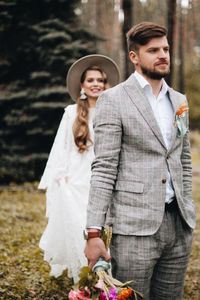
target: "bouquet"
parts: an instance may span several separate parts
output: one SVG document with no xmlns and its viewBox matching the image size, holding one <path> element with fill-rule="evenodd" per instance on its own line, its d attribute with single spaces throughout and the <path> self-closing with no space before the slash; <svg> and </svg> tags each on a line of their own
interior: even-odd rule
<svg viewBox="0 0 200 300">
<path fill-rule="evenodd" d="M 92 270 L 87 266 L 81 268 L 79 276 L 79 280 L 77 284 L 71 289 L 68 296 L 69 300 L 91 300 L 89 299 L 96 300 L 136 300 L 143 299 L 142 294 L 141 294 L 130 287 L 129 284 L 133 281 L 130 281 L 123 283 L 114 278 L 109 274 L 110 265 L 111 264 L 100 258 L 93 268 Z M 103 236 L 102 238 L 104 242 L 107 249 L 109 248 L 110 243 L 112 235 L 112 231 L 110 227 L 106 227 L 108 228 L 104 228 Z"/>
</svg>

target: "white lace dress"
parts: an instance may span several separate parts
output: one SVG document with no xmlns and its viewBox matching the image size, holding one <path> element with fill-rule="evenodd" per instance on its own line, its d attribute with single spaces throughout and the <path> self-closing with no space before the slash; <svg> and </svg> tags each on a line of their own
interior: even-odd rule
<svg viewBox="0 0 200 300">
<path fill-rule="evenodd" d="M 77 105 L 70 105 L 66 108 L 55 138 L 45 169 L 38 188 L 41 189 L 46 189 L 46 203 L 48 223 L 39 243 L 40 248 L 44 251 L 44 260 L 48 262 L 51 267 L 51 271 L 50 275 L 57 277 L 67 268 L 71 277 L 72 275 L 76 283 L 78 279 L 78 274 L 81 266 L 88 265 L 84 253 L 85 242 L 83 238 L 83 231 L 86 221 L 86 211 L 88 200 L 90 178 L 91 176 L 91 164 L 94 157 L 93 146 L 90 146 L 88 151 L 81 154 L 78 151 L 73 139 L 72 126 L 75 120 Z M 92 141 L 93 139 L 93 131 L 92 120 L 95 108 L 91 108 L 89 114 L 89 128 Z"/>
</svg>

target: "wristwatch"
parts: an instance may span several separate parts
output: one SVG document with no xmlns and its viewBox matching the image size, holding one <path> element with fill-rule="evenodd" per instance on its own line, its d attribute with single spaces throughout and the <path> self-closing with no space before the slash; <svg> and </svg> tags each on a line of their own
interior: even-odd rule
<svg viewBox="0 0 200 300">
<path fill-rule="evenodd" d="M 88 231 L 88 229 L 85 229 L 83 232 L 84 239 L 87 240 L 91 239 L 92 238 L 101 238 L 101 230 L 93 231 Z"/>
</svg>

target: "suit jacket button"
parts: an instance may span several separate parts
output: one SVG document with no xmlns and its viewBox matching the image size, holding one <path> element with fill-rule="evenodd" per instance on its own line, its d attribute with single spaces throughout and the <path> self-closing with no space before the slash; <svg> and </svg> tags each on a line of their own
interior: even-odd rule
<svg viewBox="0 0 200 300">
<path fill-rule="evenodd" d="M 162 183 L 165 184 L 166 183 L 166 179 L 162 179 Z"/>
</svg>

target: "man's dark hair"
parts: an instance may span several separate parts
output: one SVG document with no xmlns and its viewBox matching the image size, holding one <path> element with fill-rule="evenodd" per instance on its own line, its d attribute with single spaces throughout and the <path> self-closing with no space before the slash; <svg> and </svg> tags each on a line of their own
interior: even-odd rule
<svg viewBox="0 0 200 300">
<path fill-rule="evenodd" d="M 150 22 L 142 22 L 132 27 L 126 34 L 127 40 L 128 51 L 132 51 L 130 50 L 137 51 L 139 48 L 139 46 L 145 45 L 153 38 L 167 36 L 167 29 L 163 26 Z"/>
</svg>

